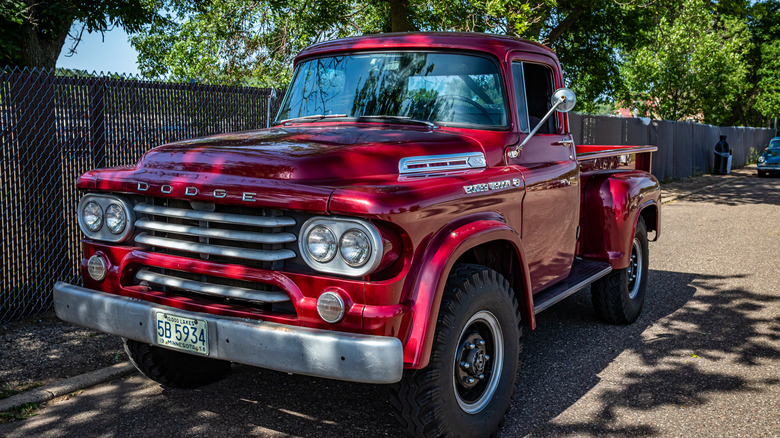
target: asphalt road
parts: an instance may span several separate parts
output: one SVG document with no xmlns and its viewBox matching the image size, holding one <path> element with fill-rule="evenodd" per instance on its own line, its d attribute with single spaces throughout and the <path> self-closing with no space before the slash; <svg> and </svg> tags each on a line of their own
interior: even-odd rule
<svg viewBox="0 0 780 438">
<path fill-rule="evenodd" d="M 638 322 L 628 326 L 611 326 L 596 320 L 586 289 L 538 316 L 538 329 L 526 336 L 522 371 L 502 436 L 752 436 L 780 436 L 780 179 L 761 179 L 750 176 L 663 206 L 663 228 L 660 242 L 650 243 L 651 267 L 646 305 Z M 402 435 L 389 413 L 387 387 L 355 384 L 288 375 L 249 367 L 237 367 L 229 379 L 198 390 L 166 389 L 137 375 L 95 387 L 49 404 L 36 417 L 0 426 L 0 436 L 14 437 L 107 436 L 245 436 L 370 437 Z"/>
</svg>

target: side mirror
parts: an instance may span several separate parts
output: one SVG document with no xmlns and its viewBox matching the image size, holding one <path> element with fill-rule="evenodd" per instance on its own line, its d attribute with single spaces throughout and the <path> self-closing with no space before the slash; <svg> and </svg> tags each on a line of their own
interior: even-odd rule
<svg viewBox="0 0 780 438">
<path fill-rule="evenodd" d="M 563 113 L 569 112 L 576 104 L 576 97 L 572 90 L 564 87 L 556 90 L 551 98 L 551 108 L 523 141 L 522 143 L 513 150 L 508 152 L 508 156 L 511 158 L 516 158 L 525 145 L 535 134 L 539 129 L 556 110 Z"/>
<path fill-rule="evenodd" d="M 551 98 L 551 104 L 553 108 L 560 112 L 565 113 L 569 112 L 575 106 L 576 102 L 576 97 L 573 91 L 569 89 L 564 87 L 556 90 Z"/>
</svg>

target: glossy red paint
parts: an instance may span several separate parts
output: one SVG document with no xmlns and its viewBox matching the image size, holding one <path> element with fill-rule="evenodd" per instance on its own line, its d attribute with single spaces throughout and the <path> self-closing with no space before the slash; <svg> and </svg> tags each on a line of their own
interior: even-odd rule
<svg viewBox="0 0 780 438">
<path fill-rule="evenodd" d="M 582 236 L 579 251 L 585 258 L 610 262 L 616 270 L 628 266 L 631 244 L 639 214 L 644 210 L 653 211 L 658 224 L 660 224 L 660 193 L 658 180 L 643 171 L 613 171 L 608 173 L 599 171 L 587 176 L 587 184 L 584 188 L 584 195 L 582 205 L 581 222 Z M 648 228 L 657 232 L 658 226 Z"/>
<path fill-rule="evenodd" d="M 518 262 L 510 279 L 523 311 L 524 323 L 534 329 L 533 295 L 568 275 L 574 256 L 611 262 L 614 268 L 625 268 L 637 217 L 652 211 L 656 233 L 660 228 L 660 194 L 657 180 L 648 174 L 650 151 L 620 146 L 579 146 L 575 149 L 564 140 L 571 140 L 566 114 L 558 114 L 555 132 L 535 135 L 516 159 L 506 156 L 528 135 L 518 129 L 517 104 L 509 98 L 510 126 L 504 130 L 484 130 L 449 127 L 433 128 L 380 123 L 310 122 L 171 143 L 148 151 L 136 166 L 90 171 L 79 177 L 78 186 L 82 190 L 163 197 L 194 201 L 281 209 L 305 214 L 361 217 L 376 223 L 387 243 L 381 269 L 364 278 L 350 279 L 302 270 L 271 271 L 192 258 L 150 253 L 131 243 L 113 245 L 84 241 L 84 286 L 190 311 L 278 322 L 291 325 L 397 337 L 404 343 L 404 367 L 421 368 L 428 363 L 442 293 L 449 271 L 457 261 L 478 246 L 502 242 L 512 254 L 501 254 Z M 494 57 L 501 68 L 508 96 L 515 96 L 510 64 L 515 61 L 546 65 L 552 70 L 556 86 L 563 86 L 559 63 L 552 52 L 538 44 L 505 37 L 471 34 L 431 34 L 407 33 L 353 38 L 318 44 L 302 52 L 297 59 L 354 51 L 441 50 L 476 51 Z M 289 294 L 296 314 L 278 314 L 255 308 L 167 294 L 134 284 L 133 278 L 140 266 L 151 266 L 273 285 Z M 487 160 L 485 168 L 413 175 L 398 173 L 401 158 L 481 151 Z M 347 302 L 348 314 L 337 324 L 325 323 L 316 312 L 316 299 L 327 290 L 336 291 Z M 99 251 L 109 261 L 108 278 L 97 283 L 86 274 L 86 260 Z M 577 154 L 602 153 L 603 158 L 578 160 Z M 626 167 L 615 157 L 624 155 L 638 157 Z M 470 192 L 467 187 L 478 185 L 489 189 Z"/>
</svg>

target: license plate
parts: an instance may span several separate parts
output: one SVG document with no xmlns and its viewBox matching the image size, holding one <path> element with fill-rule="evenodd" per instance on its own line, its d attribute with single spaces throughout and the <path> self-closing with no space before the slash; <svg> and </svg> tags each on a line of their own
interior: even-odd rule
<svg viewBox="0 0 780 438">
<path fill-rule="evenodd" d="M 208 328 L 206 320 L 201 320 L 178 316 L 162 312 L 155 312 L 156 324 L 156 340 L 158 345 L 199 354 L 208 355 Z"/>
</svg>

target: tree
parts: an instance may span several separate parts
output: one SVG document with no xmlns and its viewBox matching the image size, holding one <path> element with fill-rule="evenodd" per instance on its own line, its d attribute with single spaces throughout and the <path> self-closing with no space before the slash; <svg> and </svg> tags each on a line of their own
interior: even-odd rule
<svg viewBox="0 0 780 438">
<path fill-rule="evenodd" d="M 141 24 L 155 20 L 157 9 L 146 0 L 49 0 L 0 0 L 0 63 L 37 68 L 54 68 L 60 53 L 73 24 L 77 21 L 83 24 L 81 30 L 104 32 L 114 26 L 121 26 L 129 32 L 140 30 Z"/>
<path fill-rule="evenodd" d="M 724 124 L 732 120 L 734 108 L 749 89 L 747 54 L 751 48 L 750 35 L 745 22 L 726 16 L 718 18 L 702 0 L 685 0 L 679 10 L 662 16 L 657 27 L 650 32 L 647 45 L 625 54 L 622 72 L 626 86 L 624 98 L 643 114 L 671 120 L 699 120 L 713 124 Z"/>
<path fill-rule="evenodd" d="M 761 66 L 757 73 L 760 79 L 757 85 L 758 91 L 754 108 L 766 117 L 780 117 L 780 40 L 776 40 L 762 45 L 761 49 L 762 55 L 762 61 Z"/>
</svg>

